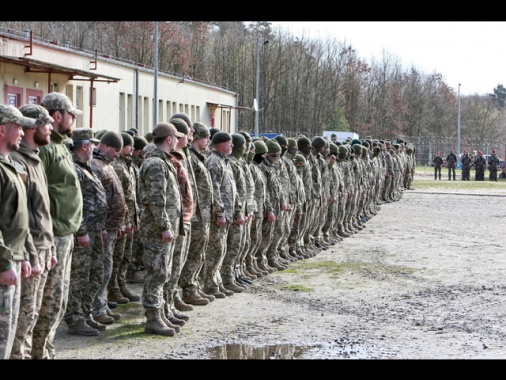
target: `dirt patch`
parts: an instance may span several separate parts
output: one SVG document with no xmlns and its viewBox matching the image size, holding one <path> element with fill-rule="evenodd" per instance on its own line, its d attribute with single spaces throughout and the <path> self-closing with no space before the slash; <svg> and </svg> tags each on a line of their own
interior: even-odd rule
<svg viewBox="0 0 506 380">
<path fill-rule="evenodd" d="M 366 228 L 313 258 L 292 263 L 288 269 L 256 280 L 245 292 L 201 306 L 188 313 L 190 320 L 175 337 L 165 338 L 143 334 L 144 315 L 142 306 L 138 302 L 120 306 L 118 310 L 125 316 L 97 337 L 79 337 L 68 335 L 64 322 L 59 328 L 54 342 L 58 359 L 203 359 L 224 358 L 342 359 L 346 358 L 377 359 L 497 359 L 506 357 L 506 328 L 503 322 L 506 317 L 506 257 L 504 250 L 506 203 L 506 182 L 499 182 L 495 190 L 462 192 L 422 190 L 406 191 L 400 201 L 382 205 L 379 213 L 366 223 Z"/>
</svg>

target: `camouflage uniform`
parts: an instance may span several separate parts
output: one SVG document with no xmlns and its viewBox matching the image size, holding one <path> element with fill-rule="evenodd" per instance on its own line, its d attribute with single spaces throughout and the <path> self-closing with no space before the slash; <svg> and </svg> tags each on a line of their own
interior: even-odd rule
<svg viewBox="0 0 506 380">
<path fill-rule="evenodd" d="M 0 211 L 0 273 L 12 268 L 16 271 L 18 278 L 17 284 L 12 286 L 0 282 L 0 359 L 9 359 L 17 327 L 21 287 L 21 261 L 29 260 L 29 256 L 24 249 L 27 239 L 31 239 L 29 229 L 29 219 L 26 189 L 20 174 L 26 175 L 21 165 L 0 154 L 0 203 L 2 207 Z"/>
<path fill-rule="evenodd" d="M 467 152 L 465 152 L 461 159 L 462 165 L 462 180 L 470 180 L 470 171 L 471 169 L 472 159 Z"/>
<path fill-rule="evenodd" d="M 171 154 L 170 161 L 175 169 L 177 174 L 177 179 L 182 205 L 182 212 L 181 217 L 183 228 L 175 237 L 175 244 L 172 262 L 171 274 L 168 280 L 163 286 L 165 302 L 164 308 L 166 314 L 169 319 L 174 317 L 173 312 L 175 308 L 175 300 L 179 298 L 178 289 L 178 284 L 182 268 L 186 262 L 191 236 L 191 221 L 193 214 L 194 203 L 193 198 L 193 193 L 189 177 L 188 164 L 185 157 L 182 152 L 174 151 Z"/>
<path fill-rule="evenodd" d="M 132 260 L 133 246 L 133 234 L 139 223 L 139 211 L 136 192 L 137 187 L 135 171 L 132 164 L 132 157 L 120 154 L 111 164 L 115 171 L 122 187 L 125 201 L 125 214 L 124 225 L 131 224 L 131 233 L 123 233 L 118 237 L 114 246 L 112 271 L 107 288 L 109 294 L 120 292 L 124 297 L 128 298 L 132 295 L 127 287 L 126 278 L 128 268 Z"/>
<path fill-rule="evenodd" d="M 105 226 L 107 209 L 106 192 L 100 180 L 92 170 L 88 162 L 82 161 L 76 154 L 72 153 L 83 196 L 83 221 L 75 236 L 90 236 L 90 246 L 82 247 L 77 244 L 74 245 L 71 268 L 72 273 L 69 290 L 69 300 L 64 319 L 69 327 L 75 325 L 80 320 L 85 321 L 90 318 L 94 300 L 102 283 L 104 272 L 104 264 L 103 259 L 104 251 L 101 233 Z"/>
<path fill-rule="evenodd" d="M 490 156 L 488 164 L 489 172 L 489 180 L 492 181 L 497 181 L 497 173 L 499 166 L 500 161 L 496 153 L 494 153 Z"/>
<path fill-rule="evenodd" d="M 299 170 L 304 186 L 305 201 L 304 201 L 302 210 L 304 217 L 302 217 L 300 225 L 300 235 L 298 240 L 299 252 L 307 257 L 312 256 L 311 249 L 309 245 L 309 237 L 307 241 L 305 236 L 309 236 L 310 218 L 312 208 L 311 207 L 313 200 L 313 189 L 312 168 L 311 170 L 312 163 L 309 159 L 310 150 L 306 151 L 299 147 L 299 152 L 306 159 L 306 164 Z M 309 140 L 307 144 L 310 144 Z"/>
<path fill-rule="evenodd" d="M 142 271 L 143 267 L 143 248 L 139 235 L 139 230 L 132 230 L 132 256 L 127 273 L 127 279 L 131 279 L 134 278 L 135 274 Z M 139 172 L 142 161 L 142 159 L 136 155 L 132 155 L 132 168 L 134 173 L 136 188 L 136 199 L 137 205 L 139 209 L 138 213 L 139 217 L 141 212 L 140 205 L 140 200 L 138 180 Z"/>
<path fill-rule="evenodd" d="M 122 185 L 120 180 L 112 165 L 113 160 L 106 156 L 99 148 L 95 148 L 93 152 L 93 158 L 91 162 L 91 168 L 100 180 L 106 192 L 107 208 L 107 215 L 105 224 L 105 228 L 107 232 L 108 238 L 104 245 L 104 253 L 103 257 L 104 265 L 104 273 L 103 280 L 96 297 L 94 301 L 92 314 L 94 318 L 110 312 L 108 305 L 107 292 L 108 285 L 113 269 L 113 260 L 114 248 L 117 240 L 118 232 L 125 223 L 125 219 L 127 211 L 127 207 Z"/>
<path fill-rule="evenodd" d="M 237 276 L 235 272 L 235 267 L 237 262 L 240 257 L 245 246 L 245 224 L 232 223 L 227 234 L 227 239 L 226 250 L 220 270 L 220 274 L 225 288 L 231 284 L 235 284 L 235 280 Z M 246 205 L 247 201 L 247 196 L 246 179 L 241 161 L 241 157 L 239 157 L 235 147 L 227 158 L 232 171 L 236 189 L 236 207 L 238 204 L 239 208 L 235 211 L 240 213 L 242 209 L 242 205 Z"/>
<path fill-rule="evenodd" d="M 142 298 L 143 307 L 147 310 L 163 310 L 165 301 L 163 293 L 164 287 L 171 274 L 173 254 L 175 245 L 175 240 L 170 243 L 162 242 L 162 232 L 171 231 L 175 238 L 183 232 L 181 223 L 182 203 L 179 185 L 177 178 L 177 173 L 171 162 L 171 154 L 166 153 L 153 143 L 144 148 L 144 160 L 139 173 L 139 189 L 141 201 L 140 238 L 144 248 L 144 264 L 146 272 Z"/>
<path fill-rule="evenodd" d="M 30 221 L 30 228 L 33 244 L 27 244 L 26 248 L 30 255 L 31 268 L 38 264 L 42 267 L 40 275 L 21 279 L 21 296 L 18 323 L 10 359 L 31 359 L 32 340 L 33 330 L 41 307 L 44 288 L 48 274 L 51 269 L 51 261 L 53 254 L 53 236 L 46 174 L 38 155 L 39 149 L 30 149 L 23 140 L 18 151 L 9 153 L 13 159 L 23 164 L 28 175 L 26 183 L 26 191 L 28 198 L 28 205 Z"/>
<path fill-rule="evenodd" d="M 205 164 L 205 156 L 191 147 L 189 150 L 194 174 L 196 187 L 198 195 L 198 201 L 194 202 L 195 208 L 191 222 L 191 234 L 187 260 L 181 271 L 179 282 L 183 292 L 194 293 L 200 289 L 199 274 L 203 267 L 209 241 L 209 233 L 213 200 L 213 186 L 210 174 Z"/>
<path fill-rule="evenodd" d="M 55 359 L 55 349 L 52 343 L 57 329 L 63 318 L 67 306 L 72 256 L 74 244 L 74 235 L 79 228 L 82 220 L 82 209 L 83 203 L 81 190 L 70 152 L 65 144 L 70 140 L 52 129 L 50 145 L 41 146 L 39 155 L 44 165 L 47 176 L 52 218 L 55 248 L 58 264 L 49 272 L 44 290 L 43 300 L 33 335 L 32 359 Z"/>
<path fill-rule="evenodd" d="M 220 272 L 221 267 L 226 250 L 228 232 L 230 225 L 234 220 L 234 215 L 237 193 L 233 176 L 232 170 L 227 160 L 229 159 L 214 149 L 211 154 L 206 158 L 205 164 L 209 171 L 213 186 L 213 213 L 210 230 L 209 244 L 204 265 L 203 272 L 204 292 L 210 294 L 218 292 L 222 282 Z M 220 228 L 215 222 L 218 216 L 224 216 L 228 224 Z"/>
<path fill-rule="evenodd" d="M 482 154 L 478 154 L 474 159 L 475 169 L 475 180 L 480 181 L 484 181 L 484 174 L 486 166 L 486 161 Z"/>
</svg>

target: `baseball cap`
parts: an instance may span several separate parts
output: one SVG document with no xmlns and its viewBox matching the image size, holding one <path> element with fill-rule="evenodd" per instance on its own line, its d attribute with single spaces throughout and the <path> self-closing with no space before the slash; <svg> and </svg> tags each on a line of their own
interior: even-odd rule
<svg viewBox="0 0 506 380">
<path fill-rule="evenodd" d="M 72 132 L 71 139 L 74 140 L 89 140 L 95 143 L 99 143 L 101 141 L 100 140 L 94 137 L 93 129 L 89 128 L 77 128 Z"/>
<path fill-rule="evenodd" d="M 182 133 L 177 131 L 176 127 L 173 124 L 169 123 L 158 123 L 154 128 L 152 132 L 153 138 L 166 137 L 171 136 L 182 137 L 186 136 Z"/>
<path fill-rule="evenodd" d="M 72 102 L 68 96 L 62 93 L 57 92 L 53 92 L 44 96 L 43 100 L 41 102 L 42 106 L 49 110 L 64 110 L 76 116 L 80 116 L 83 112 L 75 108 Z"/>
<path fill-rule="evenodd" d="M 25 127 L 28 128 L 35 128 L 46 125 L 53 122 L 54 120 L 49 114 L 49 112 L 43 107 L 39 105 L 33 104 L 27 104 L 20 107 L 19 106 L 19 110 L 23 116 L 36 119 L 36 124 L 31 127 Z"/>
<path fill-rule="evenodd" d="M 4 125 L 8 123 L 13 123 L 21 125 L 23 127 L 34 127 L 37 121 L 35 118 L 27 117 L 24 116 L 19 109 L 11 105 L 0 105 L 0 125 Z"/>
</svg>

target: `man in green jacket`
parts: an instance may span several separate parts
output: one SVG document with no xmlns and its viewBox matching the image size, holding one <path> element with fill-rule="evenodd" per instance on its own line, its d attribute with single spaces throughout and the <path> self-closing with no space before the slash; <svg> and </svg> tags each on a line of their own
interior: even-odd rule
<svg viewBox="0 0 506 380">
<path fill-rule="evenodd" d="M 29 219 L 26 190 L 24 183 L 26 175 L 22 166 L 11 159 L 10 153 L 17 150 L 24 134 L 22 127 L 34 127 L 36 119 L 24 117 L 18 109 L 9 105 L 0 105 L 0 202 L 2 206 L 0 210 L 0 359 L 9 359 L 17 326 L 20 297 L 20 275 L 25 278 L 31 276 L 31 268 L 28 252 L 24 249 L 27 239 L 32 239 L 29 230 Z"/>
<path fill-rule="evenodd" d="M 41 104 L 49 113 L 54 120 L 49 144 L 41 147 L 39 155 L 43 163 L 47 177 L 54 237 L 54 244 L 57 260 L 57 264 L 49 273 L 44 290 L 44 295 L 39 317 L 33 333 L 32 359 L 55 359 L 55 348 L 52 343 L 58 326 L 63 318 L 67 305 L 72 253 L 74 246 L 74 235 L 81 226 L 83 201 L 80 184 L 76 174 L 71 154 L 66 144 L 69 140 L 67 136 L 73 132 L 76 117 L 82 115 L 82 111 L 75 108 L 69 98 L 64 93 L 52 92 L 44 97 Z"/>
</svg>

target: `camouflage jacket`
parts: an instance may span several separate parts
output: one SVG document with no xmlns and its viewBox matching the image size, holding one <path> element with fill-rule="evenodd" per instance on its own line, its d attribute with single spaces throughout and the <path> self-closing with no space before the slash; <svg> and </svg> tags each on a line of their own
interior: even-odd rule
<svg viewBox="0 0 506 380">
<path fill-rule="evenodd" d="M 76 172 L 81 186 L 81 190 L 83 198 L 83 220 L 79 229 L 76 234 L 78 236 L 84 236 L 88 234 L 88 231 L 99 231 L 104 230 L 107 213 L 107 207 L 106 192 L 100 180 L 92 170 L 88 163 L 81 160 L 76 154 L 72 153 L 72 157 L 76 168 Z"/>
<path fill-rule="evenodd" d="M 160 149 L 155 144 L 151 144 L 144 148 L 144 159 L 139 172 L 139 189 L 141 202 L 140 233 L 141 238 L 151 239 L 161 241 L 161 235 L 163 231 L 171 230 L 175 237 L 185 232 L 182 225 L 182 203 L 179 184 L 177 178 L 177 173 L 171 162 L 171 155 L 166 153 Z"/>
<path fill-rule="evenodd" d="M 470 154 L 464 154 L 461 159 L 462 165 L 462 167 L 466 168 L 470 168 L 472 163 L 472 158 L 468 155 Z"/>
<path fill-rule="evenodd" d="M 120 228 L 126 224 L 126 216 L 128 211 L 121 182 L 111 164 L 112 160 L 97 148 L 95 148 L 93 152 L 93 156 L 90 167 L 100 180 L 106 192 L 107 208 L 107 215 L 105 225 L 106 229 L 116 229 Z"/>
<path fill-rule="evenodd" d="M 210 174 L 205 164 L 205 160 L 206 158 L 204 154 L 197 151 L 192 147 L 189 149 L 192 166 L 195 179 L 195 183 L 198 195 L 198 198 L 194 199 L 194 211 L 192 220 L 196 221 L 199 220 L 203 222 L 208 222 L 211 220 L 211 216 L 213 201 L 213 186 Z"/>
<path fill-rule="evenodd" d="M 234 208 L 236 216 L 235 217 L 237 218 L 242 216 L 246 216 L 245 212 L 247 199 L 248 195 L 246 185 L 246 179 L 241 161 L 241 158 L 236 157 L 233 151 L 227 158 L 232 171 L 236 189 L 237 194 Z"/>
<path fill-rule="evenodd" d="M 255 214 L 257 210 L 257 205 L 255 199 L 255 181 L 253 177 L 251 163 L 244 157 L 240 159 L 240 160 L 245 176 L 247 198 L 245 206 L 244 213 L 247 217 Z"/>
<path fill-rule="evenodd" d="M 500 162 L 498 157 L 496 154 L 492 154 L 489 159 L 488 166 L 489 164 L 489 170 L 497 170 L 498 167 Z"/>
<path fill-rule="evenodd" d="M 213 186 L 213 220 L 222 215 L 229 222 L 233 222 L 236 211 L 240 213 L 243 211 L 235 209 L 237 202 L 237 192 L 232 170 L 227 157 L 223 156 L 220 152 L 213 150 L 211 154 L 206 159 L 205 164 L 210 174 Z"/>
<path fill-rule="evenodd" d="M 282 197 L 281 184 L 279 178 L 279 162 L 275 164 L 271 163 L 266 157 L 259 165 L 259 167 L 262 171 L 266 179 L 266 192 L 265 209 L 265 213 L 272 211 L 275 215 L 279 215 L 281 208 L 280 206 Z"/>
<path fill-rule="evenodd" d="M 121 183 L 127 208 L 127 214 L 125 217 L 125 224 L 130 223 L 133 227 L 139 224 L 139 211 L 137 201 L 137 194 L 136 196 L 137 189 L 135 169 L 133 168 L 132 157 L 121 154 L 112 161 L 112 165 Z"/>
<path fill-rule="evenodd" d="M 267 193 L 266 180 L 265 176 L 260 168 L 258 162 L 252 161 L 250 165 L 252 177 L 255 183 L 254 196 L 256 207 L 255 216 L 258 217 L 263 218 L 264 213 L 265 209 L 265 204 Z"/>
<path fill-rule="evenodd" d="M 474 160 L 476 170 L 477 169 L 482 169 L 482 170 L 486 168 L 486 162 L 485 158 L 481 155 L 477 155 Z"/>
</svg>

